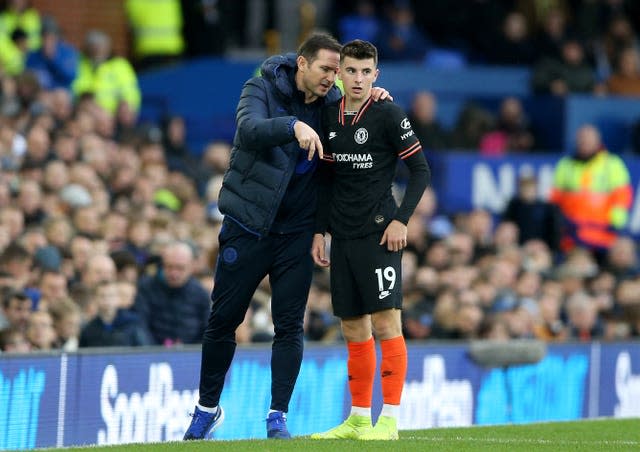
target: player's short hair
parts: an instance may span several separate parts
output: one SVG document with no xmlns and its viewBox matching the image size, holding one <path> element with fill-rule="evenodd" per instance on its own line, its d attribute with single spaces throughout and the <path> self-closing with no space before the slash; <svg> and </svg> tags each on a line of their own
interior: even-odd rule
<svg viewBox="0 0 640 452">
<path fill-rule="evenodd" d="M 377 48 L 371 43 L 367 41 L 356 39 L 345 44 L 342 48 L 340 58 L 341 63 L 345 57 L 350 57 L 358 60 L 373 59 L 376 66 L 378 62 L 378 55 Z"/>
<path fill-rule="evenodd" d="M 319 51 L 323 49 L 334 51 L 339 53 L 342 48 L 341 44 L 333 37 L 326 33 L 314 33 L 301 44 L 297 52 L 299 56 L 303 56 L 311 64 L 317 57 Z"/>
</svg>

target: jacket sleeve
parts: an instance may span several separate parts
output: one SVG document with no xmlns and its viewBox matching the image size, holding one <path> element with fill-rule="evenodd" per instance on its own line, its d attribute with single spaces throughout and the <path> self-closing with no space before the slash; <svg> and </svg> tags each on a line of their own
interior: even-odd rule
<svg viewBox="0 0 640 452">
<path fill-rule="evenodd" d="M 565 189 L 565 182 L 567 170 L 567 160 L 563 157 L 557 164 L 554 170 L 553 181 L 551 189 L 549 196 L 549 201 L 561 207 L 563 202 Z"/>
<path fill-rule="evenodd" d="M 631 207 L 633 199 L 633 190 L 631 186 L 629 173 L 623 161 L 617 156 L 611 156 L 611 167 L 608 172 L 611 185 L 610 190 L 609 202 L 610 206 L 609 219 L 612 226 L 619 229 L 623 227 L 628 223 L 629 211 Z"/>
<path fill-rule="evenodd" d="M 124 59 L 118 59 L 118 66 L 119 90 L 118 94 L 119 100 L 124 100 L 135 112 L 139 111 L 141 103 L 141 92 L 138 84 L 138 80 L 135 71 L 129 62 Z"/>
<path fill-rule="evenodd" d="M 290 143 L 294 138 L 293 126 L 297 118 L 293 116 L 270 117 L 266 81 L 260 77 L 255 77 L 246 82 L 243 88 L 236 112 L 236 120 L 239 134 L 242 144 L 249 148 L 269 148 Z"/>
<path fill-rule="evenodd" d="M 78 56 L 74 48 L 61 45 L 56 56 L 47 62 L 50 71 L 57 79 L 65 85 L 69 86 L 76 77 L 78 68 Z"/>
</svg>

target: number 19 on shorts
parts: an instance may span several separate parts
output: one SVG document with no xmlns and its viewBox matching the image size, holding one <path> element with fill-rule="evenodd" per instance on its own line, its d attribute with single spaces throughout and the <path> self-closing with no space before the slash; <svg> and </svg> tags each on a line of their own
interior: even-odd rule
<svg viewBox="0 0 640 452">
<path fill-rule="evenodd" d="M 390 291 L 394 288 L 396 281 L 396 272 L 394 268 L 390 266 L 383 268 L 376 268 L 375 271 L 377 277 L 379 296 L 378 294 L 379 299 L 383 299 L 389 296 L 391 293 Z"/>
</svg>

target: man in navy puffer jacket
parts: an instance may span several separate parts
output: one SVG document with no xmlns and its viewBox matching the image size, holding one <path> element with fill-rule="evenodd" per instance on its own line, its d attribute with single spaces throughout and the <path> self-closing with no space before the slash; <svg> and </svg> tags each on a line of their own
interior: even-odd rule
<svg viewBox="0 0 640 452">
<path fill-rule="evenodd" d="M 304 312 L 312 277 L 313 263 L 310 252 L 314 227 L 317 188 L 314 173 L 322 146 L 318 133 L 322 106 L 341 97 L 341 93 L 334 85 L 338 69 L 341 46 L 333 37 L 323 34 L 314 34 L 303 43 L 297 53 L 271 57 L 261 66 L 262 77 L 254 77 L 245 83 L 237 109 L 237 126 L 229 168 L 225 174 L 218 205 L 225 217 L 219 237 L 220 249 L 212 295 L 213 305 L 203 340 L 200 380 L 200 397 L 185 439 L 204 439 L 223 422 L 224 415 L 219 402 L 226 374 L 231 364 L 236 347 L 235 331 L 243 320 L 257 285 L 268 275 L 272 291 L 271 309 L 275 332 L 271 361 L 272 380 L 270 409 L 267 418 L 267 437 L 272 438 L 290 438 L 286 423 L 286 413 L 302 360 Z M 386 97 L 387 92 L 379 88 L 374 97 Z"/>
</svg>

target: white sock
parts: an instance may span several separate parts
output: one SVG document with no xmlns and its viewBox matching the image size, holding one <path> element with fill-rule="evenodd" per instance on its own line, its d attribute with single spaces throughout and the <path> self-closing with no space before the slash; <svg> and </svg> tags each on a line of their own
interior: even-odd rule
<svg viewBox="0 0 640 452">
<path fill-rule="evenodd" d="M 202 411 L 209 413 L 215 414 L 217 412 L 218 406 L 212 407 L 214 408 L 205 407 L 199 404 L 196 404 L 197 408 Z"/>
<path fill-rule="evenodd" d="M 371 408 L 369 407 L 362 407 L 352 406 L 351 410 L 350 415 L 356 415 L 368 417 L 370 418 L 371 416 Z"/>
<path fill-rule="evenodd" d="M 391 417 L 395 419 L 397 419 L 399 415 L 399 413 L 400 405 L 398 405 L 384 404 L 380 415 L 382 416 Z"/>
<path fill-rule="evenodd" d="M 272 413 L 279 412 L 281 411 L 277 410 L 270 409 L 268 413 L 268 415 Z M 286 421 L 286 414 L 288 413 L 282 412 L 283 416 L 285 419 Z"/>
</svg>

